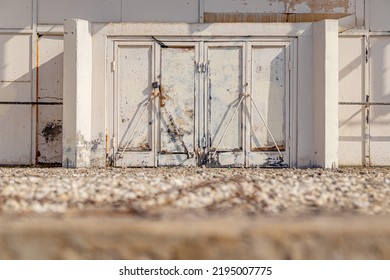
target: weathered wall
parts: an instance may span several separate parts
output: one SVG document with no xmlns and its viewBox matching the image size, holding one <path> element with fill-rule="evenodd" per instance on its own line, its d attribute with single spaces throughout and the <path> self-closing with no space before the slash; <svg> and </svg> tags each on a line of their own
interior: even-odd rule
<svg viewBox="0 0 390 280">
<path fill-rule="evenodd" d="M 174 0 L 165 1 L 151 0 L 146 1 L 126 0 L 73 0 L 69 1 L 55 0 L 2 0 L 0 6 L 0 132 L 1 136 L 0 155 L 0 164 L 60 163 L 62 159 L 62 92 L 63 30 L 62 26 L 65 18 L 79 18 L 97 22 L 180 22 L 283 21 L 314 21 L 326 18 L 339 18 L 346 15 L 350 16 L 339 20 L 344 31 L 341 35 L 339 52 L 340 98 L 341 102 L 362 102 L 372 93 L 375 102 L 386 102 L 387 87 L 385 75 L 388 63 L 388 39 L 390 28 L 387 12 L 390 8 L 390 2 L 386 0 L 334 0 L 330 1 L 298 0 L 269 0 L 265 1 L 245 0 L 190 0 L 186 1 Z M 370 112 L 360 105 L 340 105 L 339 112 L 340 142 L 339 157 L 341 165 L 359 165 L 370 162 L 377 165 L 390 164 L 379 155 L 386 151 L 388 112 L 387 106 L 374 106 Z M 302 124 L 297 133 L 309 138 L 313 133 L 313 121 L 307 118 L 302 111 L 297 111 Z M 304 143 L 298 143 L 298 150 L 303 151 L 302 156 L 297 160 L 302 164 L 311 164 L 307 155 L 314 153 L 313 147 Z M 305 72 L 297 77 L 300 82 L 311 81 L 312 71 L 305 68 Z M 305 108 L 311 104 L 310 96 L 306 96 L 297 107 Z M 99 143 L 105 140 L 103 134 L 91 135 Z M 366 48 L 371 46 L 372 50 L 365 64 Z M 46 102 L 52 105 L 35 105 L 31 102 Z M 308 44 L 302 36 L 298 44 Z M 311 50 L 301 51 L 298 55 L 303 56 Z M 307 113 L 315 108 L 306 108 Z M 103 149 L 101 145 L 94 145 L 99 149 Z M 369 124 L 365 123 L 369 115 Z M 92 124 L 99 127 L 104 124 Z M 99 157 L 96 161 L 102 163 Z"/>
<path fill-rule="evenodd" d="M 367 165 L 378 166 L 389 165 L 390 161 L 387 155 L 390 151 L 390 134 L 389 130 L 390 116 L 390 99 L 388 98 L 390 91 L 388 80 L 390 59 L 390 21 L 386 13 L 390 10 L 390 2 L 385 0 L 365 1 L 365 18 L 366 26 L 362 29 L 357 28 L 340 32 L 339 57 L 339 100 L 340 104 L 339 109 L 339 144 L 339 165 Z"/>
<path fill-rule="evenodd" d="M 241 21 L 256 22 L 307 22 L 316 21 L 324 19 L 337 19 L 349 15 L 356 15 L 356 0 L 324 1 L 296 0 L 268 0 L 264 1 L 248 0 L 239 1 L 231 0 L 206 0 L 204 8 L 205 14 L 205 22 L 237 22 Z"/>
</svg>

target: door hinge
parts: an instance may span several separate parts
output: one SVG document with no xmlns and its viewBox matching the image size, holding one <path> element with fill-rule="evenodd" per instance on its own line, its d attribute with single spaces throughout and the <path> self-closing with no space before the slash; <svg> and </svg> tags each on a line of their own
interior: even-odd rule
<svg viewBox="0 0 390 280">
<path fill-rule="evenodd" d="M 116 64 L 115 61 L 112 61 L 111 64 L 111 71 L 114 72 L 115 72 L 116 68 Z"/>
<path fill-rule="evenodd" d="M 206 148 L 207 146 L 207 140 L 206 136 L 204 136 L 201 141 L 201 144 L 202 148 Z"/>
<path fill-rule="evenodd" d="M 208 69 L 208 64 L 203 62 L 204 63 L 199 63 L 201 62 L 197 63 L 197 69 L 198 73 L 206 73 Z"/>
<path fill-rule="evenodd" d="M 289 61 L 288 64 L 288 70 L 291 71 L 292 71 L 293 67 L 292 61 Z"/>
</svg>

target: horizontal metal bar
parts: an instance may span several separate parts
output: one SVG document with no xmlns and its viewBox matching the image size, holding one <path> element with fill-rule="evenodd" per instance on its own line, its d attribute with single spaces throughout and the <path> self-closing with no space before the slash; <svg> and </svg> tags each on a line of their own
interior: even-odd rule
<svg viewBox="0 0 390 280">
<path fill-rule="evenodd" d="M 0 101 L 0 105 L 63 105 L 63 103 L 61 102 L 16 102 Z"/>
<path fill-rule="evenodd" d="M 339 105 L 359 105 L 364 106 L 381 105 L 390 105 L 390 102 L 339 102 Z"/>
</svg>

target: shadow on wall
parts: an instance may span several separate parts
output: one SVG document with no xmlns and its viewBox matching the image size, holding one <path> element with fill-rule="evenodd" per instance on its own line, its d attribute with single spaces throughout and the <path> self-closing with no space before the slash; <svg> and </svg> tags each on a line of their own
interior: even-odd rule
<svg viewBox="0 0 390 280">
<path fill-rule="evenodd" d="M 390 109 L 389 105 L 373 105 L 369 106 L 369 113 L 366 115 L 364 106 L 358 105 L 340 105 L 340 118 L 339 123 L 340 135 L 339 139 L 341 149 L 346 149 L 339 152 L 343 155 L 343 162 L 354 164 L 358 164 L 354 159 L 359 156 L 352 157 L 353 150 L 355 154 L 360 154 L 363 165 L 369 152 L 365 150 L 365 127 L 368 120 L 369 128 L 366 133 L 369 133 L 370 157 L 370 161 L 372 165 L 388 165 L 388 159 L 385 159 L 384 152 L 390 150 Z M 377 103 L 390 103 L 390 84 L 387 78 L 390 73 L 390 36 L 370 36 L 370 45 L 369 56 L 366 63 L 364 53 L 364 46 L 361 42 L 362 53 L 355 57 L 351 57 L 351 61 L 339 70 L 339 80 L 344 89 L 340 93 L 340 101 L 345 102 L 363 102 L 367 101 Z M 371 81 L 370 88 L 370 98 L 366 101 L 364 78 L 364 65 L 369 62 L 370 79 Z M 360 92 L 349 92 L 350 85 L 359 81 L 352 79 L 357 75 L 361 80 Z M 355 75 L 352 72 L 360 68 L 360 73 Z M 343 52 L 340 52 L 340 59 L 343 59 Z M 344 47 L 344 52 L 349 52 L 348 48 Z M 343 40 L 358 40 L 345 38 Z M 363 43 L 365 38 L 361 38 Z"/>
</svg>

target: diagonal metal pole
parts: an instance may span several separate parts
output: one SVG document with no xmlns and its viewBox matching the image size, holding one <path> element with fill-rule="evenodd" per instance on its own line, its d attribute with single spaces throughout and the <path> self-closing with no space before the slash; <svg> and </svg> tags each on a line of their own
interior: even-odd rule
<svg viewBox="0 0 390 280">
<path fill-rule="evenodd" d="M 176 124 L 174 120 L 172 115 L 170 113 L 166 107 L 165 103 L 164 106 L 163 106 L 168 115 L 168 117 L 171 122 L 171 123 L 176 131 L 182 144 L 185 149 L 188 159 L 192 157 L 191 156 L 189 149 L 187 147 L 181 134 L 181 130 L 179 128 Z"/>
<path fill-rule="evenodd" d="M 130 134 L 128 141 L 127 141 L 125 146 L 121 152 L 119 156 L 119 158 L 123 158 L 123 154 L 124 154 L 129 144 L 131 143 L 132 139 L 133 136 L 137 129 L 139 125 L 143 115 L 146 110 L 146 109 L 154 96 L 154 93 L 152 93 L 149 97 L 137 121 L 137 122 L 132 131 Z"/>
<path fill-rule="evenodd" d="M 246 94 L 242 94 L 241 98 L 238 105 L 235 110 L 226 128 L 225 129 L 223 134 L 219 141 L 219 142 L 216 147 L 214 153 L 212 154 L 212 158 L 215 158 L 215 156 L 219 147 L 227 132 L 238 110 L 239 109 L 242 102 L 246 96 L 249 96 Z"/>
<path fill-rule="evenodd" d="M 249 95 L 253 104 L 255 107 L 259 115 L 271 138 L 281 158 L 283 158 L 283 156 L 273 136 L 270 130 L 263 117 L 263 116 L 260 111 L 252 96 L 253 95 Z"/>
</svg>

